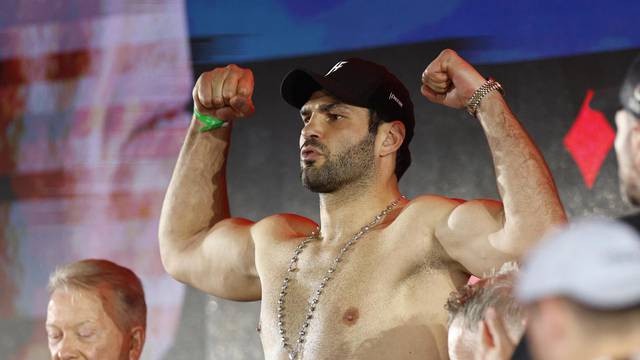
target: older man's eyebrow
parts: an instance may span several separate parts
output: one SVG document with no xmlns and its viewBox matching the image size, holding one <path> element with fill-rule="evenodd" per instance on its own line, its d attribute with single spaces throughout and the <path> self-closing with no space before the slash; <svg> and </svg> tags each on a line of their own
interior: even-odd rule
<svg viewBox="0 0 640 360">
<path fill-rule="evenodd" d="M 74 324 L 75 327 L 78 327 L 87 324 L 93 324 L 97 322 L 97 320 L 93 319 L 89 319 L 87 320 L 81 321 Z"/>
</svg>

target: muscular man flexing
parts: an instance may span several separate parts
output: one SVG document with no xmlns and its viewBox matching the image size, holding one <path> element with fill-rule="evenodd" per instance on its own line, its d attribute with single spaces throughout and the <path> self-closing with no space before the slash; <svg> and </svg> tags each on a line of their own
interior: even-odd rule
<svg viewBox="0 0 640 360">
<path fill-rule="evenodd" d="M 551 226 L 566 221 L 552 178 L 541 155 L 497 91 L 489 91 L 482 97 L 475 113 L 484 130 L 492 153 L 502 203 L 488 200 L 461 201 L 427 194 L 410 200 L 401 197 L 397 181 L 408 165 L 407 146 L 413 132 L 413 107 L 407 89 L 382 66 L 355 58 L 338 62 L 325 76 L 296 69 L 283 82 L 282 94 L 287 102 L 301 109 L 300 160 L 302 184 L 319 194 L 320 225 L 305 217 L 288 214 L 273 215 L 256 222 L 229 216 L 225 177 L 225 166 L 231 126 L 223 126 L 201 134 L 195 115 L 181 151 L 164 201 L 159 231 L 161 254 L 166 270 L 178 280 L 220 297 L 243 301 L 261 300 L 261 337 L 266 359 L 447 359 L 447 315 L 444 305 L 450 292 L 465 284 L 470 274 L 479 274 L 522 255 Z M 252 71 L 232 65 L 202 74 L 193 89 L 194 104 L 200 114 L 214 116 L 228 122 L 253 114 L 252 95 L 254 83 Z M 428 66 L 422 76 L 422 93 L 429 101 L 461 109 L 486 80 L 453 50 L 445 50 Z"/>
</svg>

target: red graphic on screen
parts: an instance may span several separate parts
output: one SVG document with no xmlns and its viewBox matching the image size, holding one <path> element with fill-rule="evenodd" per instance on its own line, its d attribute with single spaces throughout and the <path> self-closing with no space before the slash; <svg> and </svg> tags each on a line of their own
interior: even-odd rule
<svg viewBox="0 0 640 360">
<path fill-rule="evenodd" d="M 573 125 L 565 137 L 563 142 L 566 148 L 573 158 L 579 169 L 587 187 L 592 188 L 602 165 L 613 144 L 615 136 L 615 132 L 602 112 L 593 109 L 589 106 L 594 93 L 593 89 L 588 91 L 579 113 Z"/>
</svg>

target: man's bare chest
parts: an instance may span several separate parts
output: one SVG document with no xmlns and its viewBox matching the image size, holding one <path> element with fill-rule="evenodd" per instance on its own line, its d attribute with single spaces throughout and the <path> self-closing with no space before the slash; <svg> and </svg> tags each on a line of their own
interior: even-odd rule
<svg viewBox="0 0 640 360">
<path fill-rule="evenodd" d="M 301 340 L 305 349 L 320 349 L 345 347 L 344 351 L 352 351 L 357 344 L 362 344 L 395 328 L 399 333 L 422 332 L 432 333 L 432 325 L 440 326 L 447 320 L 442 306 L 453 287 L 438 261 L 430 261 L 429 248 L 421 248 L 422 255 L 416 253 L 416 249 L 398 249 L 381 239 L 374 236 L 352 248 L 340 257 L 340 247 L 321 249 L 313 244 L 297 254 L 293 245 L 288 252 L 273 254 L 263 264 L 260 275 L 262 283 L 261 335 L 265 349 L 281 347 L 283 343 L 295 346 Z M 294 270 L 289 272 L 294 255 Z M 438 288 L 433 294 L 429 288 Z"/>
</svg>

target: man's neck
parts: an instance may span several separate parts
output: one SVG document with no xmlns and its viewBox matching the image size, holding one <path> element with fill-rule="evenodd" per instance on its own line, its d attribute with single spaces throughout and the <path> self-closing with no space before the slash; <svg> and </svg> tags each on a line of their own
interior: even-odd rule
<svg viewBox="0 0 640 360">
<path fill-rule="evenodd" d="M 369 184 L 350 184 L 335 192 L 327 194 L 320 194 L 320 214 L 322 243 L 344 243 L 363 227 L 372 221 L 384 209 L 395 200 L 401 197 L 396 180 L 393 178 L 383 183 L 376 182 Z M 398 207 L 402 206 L 401 202 Z"/>
</svg>

